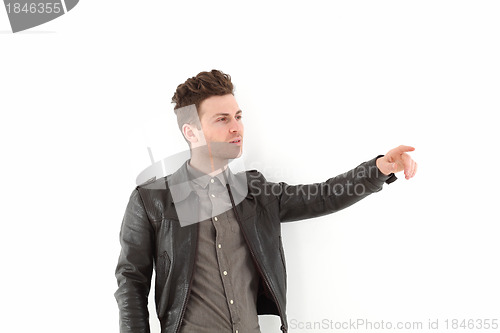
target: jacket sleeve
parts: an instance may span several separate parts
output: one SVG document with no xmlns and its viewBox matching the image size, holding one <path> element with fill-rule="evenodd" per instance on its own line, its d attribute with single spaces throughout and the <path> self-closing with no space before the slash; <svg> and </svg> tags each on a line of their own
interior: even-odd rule
<svg viewBox="0 0 500 333">
<path fill-rule="evenodd" d="M 397 179 L 394 174 L 386 175 L 382 174 L 376 165 L 376 159 L 385 155 L 380 155 L 372 159 L 359 165 L 355 168 L 345 173 L 329 179 L 325 182 L 306 185 L 289 185 L 284 182 L 273 184 L 279 186 L 279 190 L 271 190 L 271 193 L 278 193 L 277 197 L 279 204 L 279 212 L 281 222 L 295 221 L 329 214 L 340 210 L 346 208 L 364 198 L 370 194 L 381 190 L 384 183 L 391 183 Z"/>
<path fill-rule="evenodd" d="M 148 302 L 148 296 L 150 289 L 153 265 L 154 234 L 154 230 L 148 219 L 139 191 L 135 189 L 130 197 L 122 223 L 120 234 L 121 251 L 115 273 L 118 284 L 118 288 L 114 295 L 117 301 L 119 309 L 119 324 L 121 333 L 150 333 L 149 323 Z"/>
</svg>

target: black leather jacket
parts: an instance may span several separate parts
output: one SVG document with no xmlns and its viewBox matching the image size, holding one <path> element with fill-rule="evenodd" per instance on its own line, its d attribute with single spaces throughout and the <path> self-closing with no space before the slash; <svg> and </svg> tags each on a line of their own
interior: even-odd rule
<svg viewBox="0 0 500 333">
<path fill-rule="evenodd" d="M 179 332 L 189 296 L 197 248 L 198 223 L 181 227 L 167 182 L 167 177 L 138 186 L 131 194 L 120 232 L 121 251 L 116 271 L 118 286 L 115 296 L 120 310 L 120 333 L 150 333 L 147 304 L 153 268 L 156 274 L 155 285 L 156 312 L 161 324 L 161 333 Z M 281 222 L 293 221 L 320 216 L 346 208 L 370 194 L 381 190 L 384 182 L 389 183 L 396 179 L 395 175 L 384 176 L 377 168 L 375 162 L 379 156 L 362 164 L 350 171 L 330 179 L 322 183 L 292 186 L 284 183 L 267 182 L 263 175 L 254 170 L 245 172 L 249 190 L 244 200 L 232 207 L 261 278 L 257 303 L 258 314 L 272 314 L 280 316 L 283 332 L 287 332 L 286 303 L 286 268 L 281 239 Z"/>
</svg>

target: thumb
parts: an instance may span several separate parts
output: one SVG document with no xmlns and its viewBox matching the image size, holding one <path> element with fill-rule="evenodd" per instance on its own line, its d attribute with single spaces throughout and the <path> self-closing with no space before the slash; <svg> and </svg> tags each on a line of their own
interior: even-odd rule
<svg viewBox="0 0 500 333">
<path fill-rule="evenodd" d="M 377 159 L 377 166 L 381 172 L 382 171 L 384 174 L 388 175 L 391 173 L 392 173 L 396 172 L 397 168 L 397 163 L 393 162 L 389 162 L 386 158 L 379 158 L 381 159 Z"/>
</svg>

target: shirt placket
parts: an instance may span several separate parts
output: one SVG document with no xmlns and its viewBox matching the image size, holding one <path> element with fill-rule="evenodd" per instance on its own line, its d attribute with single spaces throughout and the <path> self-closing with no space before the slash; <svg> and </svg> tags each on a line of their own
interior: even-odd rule
<svg viewBox="0 0 500 333">
<path fill-rule="evenodd" d="M 230 236 L 229 229 L 230 227 L 227 214 L 226 212 L 213 216 L 212 221 L 216 231 L 216 252 L 218 264 L 228 307 L 230 312 L 231 318 L 232 329 L 234 333 L 240 333 L 240 317 L 236 304 L 234 287 L 231 281 L 233 272 L 232 272 L 227 259 L 230 254 L 228 251 L 232 251 L 225 245 L 229 244 L 226 238 Z M 220 190 L 222 185 L 212 179 L 209 184 L 208 189 L 208 196 L 212 205 L 212 211 L 220 212 L 224 204 L 223 200 L 225 200 L 224 193 Z"/>
</svg>

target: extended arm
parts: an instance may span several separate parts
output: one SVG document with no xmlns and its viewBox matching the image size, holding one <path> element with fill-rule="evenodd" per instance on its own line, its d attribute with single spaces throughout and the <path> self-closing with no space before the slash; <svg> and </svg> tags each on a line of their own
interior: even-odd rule
<svg viewBox="0 0 500 333">
<path fill-rule="evenodd" d="M 292 221 L 315 217 L 335 212 L 350 206 L 372 193 L 380 191 L 385 182 L 389 183 L 397 179 L 393 174 L 385 175 L 376 167 L 376 160 L 384 155 L 380 155 L 375 158 L 359 165 L 355 168 L 345 173 L 329 179 L 325 182 L 305 185 L 289 185 L 285 183 L 272 184 L 279 187 L 279 191 L 274 189 L 272 193 L 278 193 L 280 220 L 284 222 Z"/>
<path fill-rule="evenodd" d="M 329 179 L 322 183 L 303 185 L 289 185 L 285 183 L 272 184 L 272 186 L 279 186 L 279 190 L 270 192 L 278 194 L 280 218 L 282 222 L 291 221 L 315 217 L 335 212 L 350 206 L 369 195 L 382 189 L 384 183 L 390 183 L 396 180 L 395 172 L 404 171 L 408 180 L 416 174 L 417 165 L 406 152 L 413 151 L 414 147 L 400 146 L 391 150 L 385 155 L 380 155 L 369 161 L 365 162 L 345 173 Z"/>
</svg>

